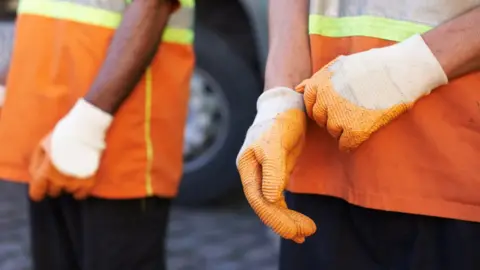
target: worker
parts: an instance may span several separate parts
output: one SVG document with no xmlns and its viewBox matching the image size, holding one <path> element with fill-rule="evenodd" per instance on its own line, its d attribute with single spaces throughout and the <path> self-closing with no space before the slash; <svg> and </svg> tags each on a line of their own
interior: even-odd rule
<svg viewBox="0 0 480 270">
<path fill-rule="evenodd" d="M 194 65 L 192 41 L 193 0 L 135 0 L 128 3 L 124 0 L 91 1 L 77 0 L 24 0 L 19 2 L 13 54 L 7 79 L 6 96 L 0 123 L 0 178 L 29 183 L 31 237 L 33 270 L 152 270 L 165 269 L 165 238 L 171 200 L 176 194 L 182 167 L 183 131 L 186 120 L 190 80 Z"/>
<path fill-rule="evenodd" d="M 246 136 L 245 142 L 236 160 L 246 197 L 260 219 L 282 237 L 280 260 L 280 270 L 349 270 L 353 269 L 472 270 L 480 269 L 480 194 L 480 102 L 480 0 L 441 1 L 323 0 L 270 0 L 269 13 L 270 39 L 264 92 L 257 101 L 258 113 Z"/>
</svg>

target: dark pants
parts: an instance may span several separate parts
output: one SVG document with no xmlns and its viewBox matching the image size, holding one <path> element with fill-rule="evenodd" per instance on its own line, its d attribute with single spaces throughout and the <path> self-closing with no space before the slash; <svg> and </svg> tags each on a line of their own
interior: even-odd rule
<svg viewBox="0 0 480 270">
<path fill-rule="evenodd" d="M 77 201 L 67 195 L 54 199 L 46 199 L 38 203 L 30 201 L 30 211 L 32 247 L 32 251 L 34 270 L 159 270 L 166 269 L 165 262 L 165 238 L 170 205 L 170 200 L 157 198 L 122 200 L 109 200 L 92 198 L 82 201 Z"/>
<path fill-rule="evenodd" d="M 480 269 L 480 223 L 469 222 L 416 215 L 374 210 L 354 206 L 340 199 L 325 196 L 296 194 L 288 193 L 286 197 L 289 207 L 310 217 L 317 223 L 317 232 L 300 245 L 282 239 L 280 259 L 280 270 L 476 270 Z"/>
</svg>

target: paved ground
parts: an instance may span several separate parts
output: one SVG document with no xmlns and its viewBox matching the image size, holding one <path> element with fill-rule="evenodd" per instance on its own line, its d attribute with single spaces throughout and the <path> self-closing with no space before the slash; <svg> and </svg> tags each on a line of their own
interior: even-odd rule
<svg viewBox="0 0 480 270">
<path fill-rule="evenodd" d="M 276 269 L 277 251 L 271 239 L 262 225 L 244 202 L 240 201 L 227 206 L 204 209 L 189 209 L 177 207 L 173 210 L 168 246 L 169 270 L 272 270 Z M 0 181 L 0 270 L 29 270 L 28 241 L 28 227 L 24 197 L 25 191 L 23 187 Z"/>
</svg>

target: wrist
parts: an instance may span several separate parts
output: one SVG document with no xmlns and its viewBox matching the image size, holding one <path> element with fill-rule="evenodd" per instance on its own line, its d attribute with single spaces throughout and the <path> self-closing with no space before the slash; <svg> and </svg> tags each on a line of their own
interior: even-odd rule
<svg viewBox="0 0 480 270">
<path fill-rule="evenodd" d="M 275 118 L 278 114 L 286 111 L 292 109 L 305 110 L 304 104 L 303 95 L 299 93 L 288 87 L 275 87 L 270 89 L 263 92 L 260 96 L 257 101 L 257 116 L 254 121 L 254 124 L 258 122 Z"/>
<path fill-rule="evenodd" d="M 409 99 L 414 99 L 428 94 L 437 87 L 448 83 L 448 79 L 446 74 L 438 60 L 425 42 L 421 35 L 414 35 L 404 41 L 383 49 L 379 49 L 383 52 L 376 56 L 383 61 L 388 65 L 393 67 L 394 74 L 390 74 L 397 85 L 402 94 Z"/>
</svg>

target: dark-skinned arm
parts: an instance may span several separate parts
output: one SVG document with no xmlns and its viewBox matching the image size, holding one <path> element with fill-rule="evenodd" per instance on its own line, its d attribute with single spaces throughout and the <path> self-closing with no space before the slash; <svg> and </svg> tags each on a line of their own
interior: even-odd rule
<svg viewBox="0 0 480 270">
<path fill-rule="evenodd" d="M 13 22 L 8 24 L 3 25 L 0 29 L 0 85 L 6 85 L 7 78 L 10 65 L 11 57 L 13 49 L 15 26 Z"/>
<path fill-rule="evenodd" d="M 424 40 L 438 60 L 450 81 L 451 80 L 469 73 L 480 70 L 480 6 L 479 6 L 460 16 L 437 27 L 423 35 Z"/>
<path fill-rule="evenodd" d="M 279 86 L 293 88 L 303 80 L 311 76 L 311 68 L 310 49 L 308 31 L 308 14 L 309 0 L 270 0 L 269 7 L 269 51 L 266 66 L 265 77 L 265 88 L 266 90 Z"/>
<path fill-rule="evenodd" d="M 134 0 L 125 11 L 123 19 L 113 38 L 105 60 L 98 74 L 85 98 L 91 104 L 108 113 L 113 115 L 132 91 L 141 78 L 156 53 L 162 37 L 163 31 L 168 21 L 170 15 L 177 3 L 175 0 Z"/>
</svg>

